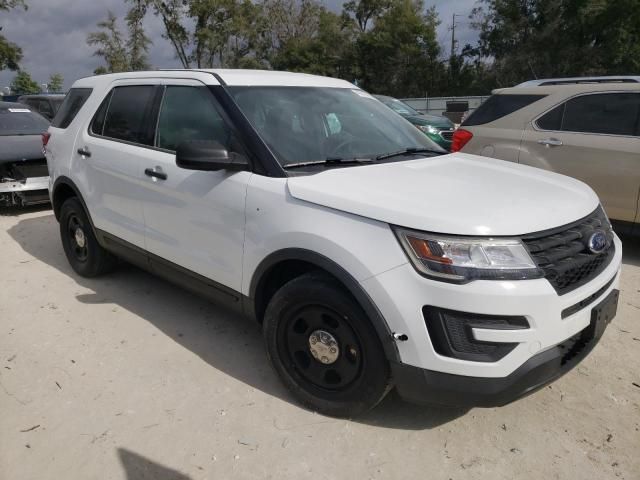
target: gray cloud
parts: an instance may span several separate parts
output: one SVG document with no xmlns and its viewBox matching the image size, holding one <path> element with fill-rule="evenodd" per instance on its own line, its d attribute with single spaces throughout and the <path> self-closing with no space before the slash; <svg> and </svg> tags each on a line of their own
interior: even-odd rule
<svg viewBox="0 0 640 480">
<path fill-rule="evenodd" d="M 93 74 L 93 70 L 101 64 L 101 60 L 93 55 L 93 49 L 86 44 L 86 38 L 89 32 L 96 30 L 96 23 L 106 17 L 108 9 L 122 20 L 128 7 L 123 0 L 26 0 L 30 8 L 26 11 L 17 9 L 7 13 L 0 13 L 0 25 L 4 36 L 21 46 L 23 53 L 22 67 L 39 83 L 46 83 L 51 73 L 61 73 L 65 79 L 65 86 L 69 87 L 76 79 Z M 435 0 L 426 4 L 435 4 L 442 23 L 438 29 L 438 39 L 442 44 L 445 52 L 449 52 L 451 16 L 454 12 L 466 16 L 458 19 L 457 35 L 460 46 L 474 42 L 477 36 L 468 26 L 468 15 L 476 0 Z M 162 37 L 163 25 L 150 13 L 145 21 L 146 32 L 153 42 L 149 53 L 150 61 L 156 68 L 175 68 L 180 66 L 175 58 L 171 45 Z M 9 85 L 15 73 L 3 70 L 0 74 L 0 87 Z M 332 10 L 340 11 L 343 2 L 339 0 L 325 0 L 325 5 Z"/>
</svg>

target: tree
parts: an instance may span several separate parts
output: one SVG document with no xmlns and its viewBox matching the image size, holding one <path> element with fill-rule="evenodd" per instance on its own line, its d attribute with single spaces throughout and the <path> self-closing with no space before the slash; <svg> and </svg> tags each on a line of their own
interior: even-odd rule
<svg viewBox="0 0 640 480">
<path fill-rule="evenodd" d="M 109 10 L 107 19 L 97 23 L 99 31 L 90 33 L 87 38 L 87 44 L 98 47 L 93 54 L 104 59 L 106 66 L 99 67 L 94 70 L 94 74 L 109 73 L 136 70 L 145 70 L 150 68 L 147 57 L 147 52 L 151 42 L 145 33 L 142 24 L 146 11 L 146 5 L 143 0 L 137 0 L 125 18 L 129 35 L 125 39 L 117 24 L 117 17 Z"/>
<path fill-rule="evenodd" d="M 443 75 L 443 65 L 439 58 L 440 48 L 436 38 L 436 28 L 439 22 L 434 7 L 425 10 L 423 0 L 393 0 L 385 11 L 376 18 L 373 25 L 368 31 L 361 33 L 356 42 L 357 56 L 359 64 L 359 78 L 363 87 L 377 93 L 384 93 L 395 96 L 422 96 L 427 92 L 437 93 L 440 80 Z"/>
<path fill-rule="evenodd" d="M 530 78 L 608 74 L 619 74 L 639 71 L 640 65 L 640 3 L 636 0 L 566 0 L 559 2 L 555 0 L 481 0 L 481 4 L 473 10 L 472 17 L 475 28 L 479 30 L 480 39 L 475 50 L 475 56 L 491 60 L 497 86 L 508 86 Z"/>
<path fill-rule="evenodd" d="M 50 76 L 48 83 L 48 91 L 54 93 L 62 92 L 64 81 L 64 79 L 62 75 L 58 73 L 55 73 Z"/>
<path fill-rule="evenodd" d="M 147 11 L 147 6 L 144 0 L 133 0 L 134 4 L 127 14 L 125 19 L 127 24 L 129 36 L 126 45 L 128 53 L 129 68 L 134 71 L 139 70 L 146 70 L 150 68 L 147 56 L 147 52 L 151 42 L 145 33 L 142 23 Z"/>
<path fill-rule="evenodd" d="M 106 64 L 106 70 L 111 73 L 118 72 L 127 71 L 129 67 L 129 63 L 127 59 L 127 53 L 122 35 L 117 26 L 117 17 L 109 10 L 107 20 L 98 22 L 97 25 L 100 31 L 90 33 L 87 38 L 87 43 L 92 46 L 98 46 L 93 55 L 103 58 Z"/>
<path fill-rule="evenodd" d="M 22 49 L 17 45 L 7 40 L 4 36 L 0 34 L 0 71 L 5 69 L 14 70 L 14 71 L 19 69 L 19 63 L 22 58 Z M 25 11 L 28 8 L 24 0 L 0 0 L 0 11 L 10 11 L 8 10 L 18 7 L 22 7 Z M 0 26 L 0 31 L 2 30 L 2 26 Z"/>
<path fill-rule="evenodd" d="M 17 73 L 10 85 L 11 90 L 13 94 L 17 95 L 30 94 L 35 94 L 40 92 L 40 87 L 37 82 L 35 82 L 27 72 L 19 69 Z"/>
<path fill-rule="evenodd" d="M 349 18 L 354 18 L 361 32 L 366 32 L 369 25 L 385 12 L 392 5 L 392 0 L 350 0 L 343 5 L 343 11 L 345 16 Z"/>
</svg>

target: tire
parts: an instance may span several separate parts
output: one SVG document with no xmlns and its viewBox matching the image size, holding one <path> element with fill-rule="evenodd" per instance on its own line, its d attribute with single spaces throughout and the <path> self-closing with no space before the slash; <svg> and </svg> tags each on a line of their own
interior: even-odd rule
<svg viewBox="0 0 640 480">
<path fill-rule="evenodd" d="M 263 327 L 268 356 L 273 367 L 285 385 L 302 405 L 320 413 L 337 417 L 354 417 L 373 408 L 381 401 L 391 388 L 390 369 L 379 338 L 369 320 L 357 302 L 331 277 L 321 272 L 311 272 L 287 282 L 273 297 L 266 308 Z"/>
<path fill-rule="evenodd" d="M 113 270 L 117 262 L 117 258 L 100 246 L 96 238 L 87 215 L 81 203 L 75 196 L 66 200 L 61 207 L 59 224 L 61 239 L 64 251 L 71 266 L 76 273 L 84 277 L 95 277 Z"/>
</svg>

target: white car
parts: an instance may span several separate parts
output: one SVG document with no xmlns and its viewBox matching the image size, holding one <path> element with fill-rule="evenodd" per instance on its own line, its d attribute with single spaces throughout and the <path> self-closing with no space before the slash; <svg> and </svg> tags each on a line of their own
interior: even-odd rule
<svg viewBox="0 0 640 480">
<path fill-rule="evenodd" d="M 393 386 L 405 400 L 432 404 L 482 406 L 503 405 L 541 387 L 575 366 L 599 340 L 616 311 L 622 247 L 592 190 L 579 181 L 531 167 L 464 154 L 446 154 L 412 125 L 365 92 L 345 81 L 303 74 L 239 70 L 175 70 L 102 75 L 76 81 L 66 100 L 83 98 L 66 128 L 50 127 L 45 147 L 51 178 L 50 193 L 66 256 L 77 274 L 92 277 L 112 269 L 118 256 L 237 310 L 262 324 L 269 358 L 283 382 L 300 402 L 312 409 L 334 416 L 354 416 L 376 405 Z"/>
</svg>

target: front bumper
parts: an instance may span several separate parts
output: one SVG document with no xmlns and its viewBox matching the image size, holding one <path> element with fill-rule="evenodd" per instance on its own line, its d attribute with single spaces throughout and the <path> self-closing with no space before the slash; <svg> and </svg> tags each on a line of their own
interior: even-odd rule
<svg viewBox="0 0 640 480">
<path fill-rule="evenodd" d="M 448 404 L 458 404 L 461 397 L 468 396 L 473 404 L 501 404 L 528 393 L 560 376 L 572 367 L 566 361 L 558 368 L 557 351 L 559 346 L 591 326 L 591 309 L 618 288 L 622 251 L 621 241 L 615 236 L 615 254 L 608 266 L 597 276 L 587 283 L 564 295 L 559 295 L 546 279 L 511 281 L 476 281 L 463 285 L 444 283 L 422 277 L 407 263 L 360 282 L 382 314 L 395 338 L 400 361 L 392 366 L 397 384 L 408 385 L 397 389 L 406 397 L 416 401 L 423 397 L 433 404 L 430 392 L 441 391 L 435 397 Z M 442 355 L 437 352 L 429 335 L 423 312 L 425 306 L 489 316 L 519 316 L 525 318 L 529 327 L 524 329 L 473 329 L 474 338 L 479 341 L 517 345 L 498 361 L 474 361 Z"/>
<path fill-rule="evenodd" d="M 569 371 L 584 359 L 599 341 L 612 317 L 599 317 L 596 310 L 592 310 L 592 317 L 589 326 L 566 341 L 540 353 L 532 357 L 508 376 L 500 378 L 486 378 L 455 375 L 423 369 L 397 363 L 391 365 L 397 391 L 402 398 L 413 403 L 442 405 L 461 407 L 493 407 L 502 406 L 536 391 L 560 377 Z M 609 302 L 617 305 L 619 290 L 612 290 L 602 303 Z"/>
<path fill-rule="evenodd" d="M 43 177 L 29 177 L 22 181 L 14 180 L 10 181 L 0 182 L 0 205 L 8 206 L 21 205 L 29 205 L 40 204 L 49 202 L 49 176 Z"/>
</svg>

